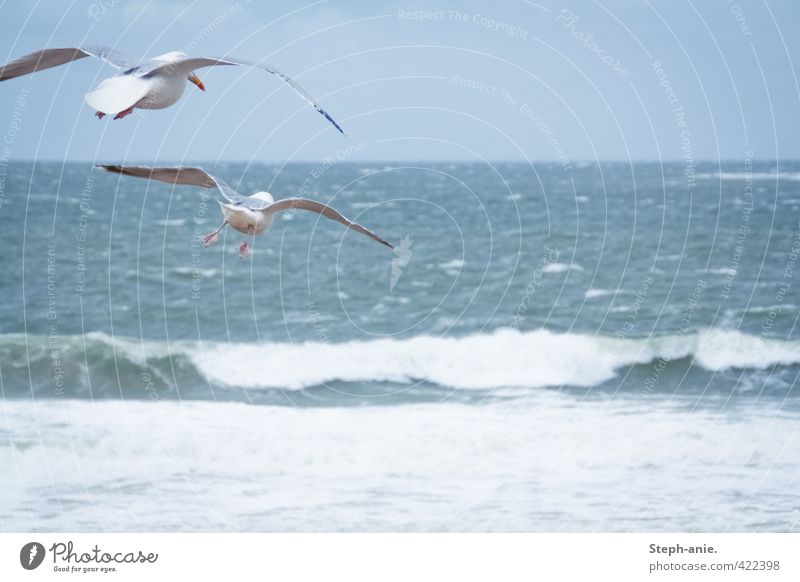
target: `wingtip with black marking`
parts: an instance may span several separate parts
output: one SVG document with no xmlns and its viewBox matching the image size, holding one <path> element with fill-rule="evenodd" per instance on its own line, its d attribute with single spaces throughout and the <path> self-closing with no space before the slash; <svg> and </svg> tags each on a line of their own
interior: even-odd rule
<svg viewBox="0 0 800 582">
<path fill-rule="evenodd" d="M 334 119 L 323 109 L 319 108 L 318 110 L 343 136 L 347 137 L 344 131 Z"/>
</svg>

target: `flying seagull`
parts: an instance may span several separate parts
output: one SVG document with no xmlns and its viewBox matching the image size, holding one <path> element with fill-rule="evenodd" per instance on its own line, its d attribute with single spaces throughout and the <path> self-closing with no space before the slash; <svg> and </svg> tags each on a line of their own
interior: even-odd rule
<svg viewBox="0 0 800 582">
<path fill-rule="evenodd" d="M 202 238 L 202 242 L 206 247 L 218 241 L 220 231 L 227 225 L 244 234 L 251 236 L 262 234 L 272 225 L 276 212 L 299 209 L 318 213 L 325 217 L 339 222 L 359 233 L 363 234 L 392 249 L 393 245 L 366 228 L 349 220 L 334 209 L 320 202 L 302 198 L 291 198 L 275 201 L 270 193 L 261 191 L 249 196 L 240 195 L 230 186 L 219 178 L 198 167 L 165 167 L 98 165 L 98 167 L 110 172 L 143 178 L 154 179 L 173 184 L 192 185 L 207 188 L 216 188 L 228 202 L 218 201 L 224 219 L 219 228 Z M 246 241 L 239 246 L 240 257 L 245 258 L 250 250 Z"/>
<path fill-rule="evenodd" d="M 163 109 L 176 103 L 183 93 L 186 79 L 205 92 L 205 86 L 193 71 L 200 68 L 212 66 L 242 65 L 258 68 L 278 76 L 329 121 L 339 132 L 344 133 L 342 129 L 326 111 L 320 107 L 308 93 L 290 77 L 271 65 L 261 62 L 252 62 L 235 58 L 191 57 L 181 52 L 169 52 L 151 59 L 138 63 L 116 50 L 106 46 L 89 46 L 77 48 L 62 48 L 44 49 L 13 60 L 0 68 L 0 82 L 37 71 L 50 68 L 86 57 L 97 57 L 122 71 L 116 75 L 105 79 L 92 91 L 85 96 L 85 100 L 96 112 L 96 116 L 101 119 L 108 114 L 114 114 L 114 119 L 120 119 L 132 113 L 134 109 Z"/>
</svg>

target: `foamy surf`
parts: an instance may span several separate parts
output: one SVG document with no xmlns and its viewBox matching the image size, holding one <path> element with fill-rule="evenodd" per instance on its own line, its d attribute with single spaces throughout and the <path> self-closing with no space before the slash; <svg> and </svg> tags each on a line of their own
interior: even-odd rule
<svg viewBox="0 0 800 582">
<path fill-rule="evenodd" d="M 403 340 L 380 340 L 331 344 L 313 342 L 297 344 L 214 344 L 199 352 L 194 349 L 188 352 L 198 369 L 210 379 L 224 384 L 253 388 L 279 388 L 300 389 L 335 381 L 355 382 L 374 381 L 409 382 L 420 380 L 458 389 L 490 389 L 498 387 L 532 388 L 564 385 L 587 387 L 611 380 L 622 367 L 661 360 L 670 361 L 693 357 L 696 364 L 709 371 L 745 368 L 763 369 L 776 364 L 787 365 L 800 363 L 800 343 L 764 339 L 732 331 L 718 331 L 645 339 L 624 339 L 576 334 L 560 334 L 547 331 L 521 332 L 503 329 L 493 333 L 456 338 L 419 337 Z"/>
<path fill-rule="evenodd" d="M 554 274 L 563 273 L 569 271 L 584 271 L 583 267 L 576 263 L 549 263 L 542 268 L 543 273 Z"/>
<path fill-rule="evenodd" d="M 502 328 L 492 333 L 455 337 L 418 336 L 406 339 L 383 339 L 337 343 L 319 342 L 281 343 L 160 342 L 135 340 L 98 333 L 60 338 L 59 364 L 65 386 L 98 391 L 106 385 L 109 397 L 121 392 L 113 386 L 141 387 L 143 377 L 149 377 L 159 390 L 184 398 L 192 395 L 192 390 L 206 390 L 200 397 L 208 397 L 209 387 L 297 390 L 334 383 L 406 383 L 423 382 L 453 389 L 537 388 L 566 386 L 591 387 L 612 380 L 626 367 L 651 364 L 662 369 L 669 362 L 690 358 L 695 366 L 711 372 L 738 369 L 764 370 L 773 366 L 800 365 L 800 342 L 761 338 L 734 331 L 716 330 L 642 339 L 551 332 L 544 330 L 525 332 Z M 33 383 L 41 393 L 53 379 L 53 363 L 46 339 L 40 336 L 0 335 L 0 351 L 7 362 L 29 358 Z M 29 385 L 27 368 L 4 367 L 4 376 L 17 373 Z M 93 396 L 77 390 L 80 396 Z"/>
<path fill-rule="evenodd" d="M 719 172 L 715 173 L 709 173 L 697 174 L 697 178 L 727 180 L 731 181 L 768 180 L 800 181 L 800 172 Z"/>
<path fill-rule="evenodd" d="M 623 399 L 583 401 L 540 391 L 523 399 L 472 407 L 452 402 L 425 405 L 306 409 L 213 402 L 176 403 L 48 401 L 32 406 L 25 400 L 5 402 L 0 464 L 10 471 L 0 491 L 0 510 L 6 530 L 73 531 L 183 530 L 200 531 L 333 531 L 339 528 L 391 531 L 580 530 L 663 531 L 663 519 L 641 520 L 641 507 L 660 494 L 658 505 L 674 528 L 739 531 L 749 528 L 771 531 L 796 527 L 796 469 L 800 448 L 774 445 L 794 442 L 798 415 L 769 408 L 745 415 L 693 412 L 660 397 L 644 408 Z M 757 487 L 763 503 L 740 510 L 746 487 Z M 698 479 L 721 485 L 698 488 Z M 675 478 L 677 468 L 694 478 Z M 379 503 L 364 502 L 384 491 Z M 541 507 L 570 509 L 542 512 Z M 581 503 L 571 503 L 578 490 Z M 668 482 L 671 495 L 662 495 Z"/>
</svg>

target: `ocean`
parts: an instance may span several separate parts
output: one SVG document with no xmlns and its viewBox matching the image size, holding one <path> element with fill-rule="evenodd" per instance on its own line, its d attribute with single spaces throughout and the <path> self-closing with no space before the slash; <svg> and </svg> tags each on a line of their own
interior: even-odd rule
<svg viewBox="0 0 800 582">
<path fill-rule="evenodd" d="M 333 160 L 318 164 L 203 164 L 246 195 L 264 189 L 279 198 L 302 196 L 324 201 L 395 244 L 394 252 L 332 221 L 299 211 L 283 213 L 243 260 L 235 247 L 246 239 L 230 229 L 215 246 L 203 248 L 198 239 L 220 224 L 216 192 L 107 174 L 87 163 L 11 162 L 0 166 L 1 301 L 0 306 L 0 530 L 20 531 L 798 531 L 800 518 L 799 390 L 800 343 L 795 330 L 800 314 L 800 162 L 745 160 L 719 163 L 361 163 Z"/>
</svg>

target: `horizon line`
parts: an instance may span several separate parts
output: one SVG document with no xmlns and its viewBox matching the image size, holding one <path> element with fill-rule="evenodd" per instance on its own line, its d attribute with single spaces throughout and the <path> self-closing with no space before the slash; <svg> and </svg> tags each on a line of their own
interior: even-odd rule
<svg viewBox="0 0 800 582">
<path fill-rule="evenodd" d="M 684 158 L 652 159 L 645 158 L 629 159 L 612 158 L 602 159 L 575 159 L 565 164 L 563 160 L 543 158 L 532 160 L 513 158 L 504 158 L 480 160 L 458 158 L 414 159 L 391 158 L 359 159 L 334 159 L 335 157 L 307 159 L 297 159 L 288 161 L 274 160 L 221 159 L 217 160 L 198 158 L 178 160 L 174 158 L 168 158 L 159 163 L 170 164 L 208 163 L 212 164 L 225 163 L 260 164 L 273 165 L 312 164 L 334 160 L 335 164 L 389 163 L 406 164 L 553 164 L 565 167 L 579 165 L 595 165 L 599 163 L 616 164 L 675 164 L 680 163 L 686 165 L 695 164 L 741 162 L 746 159 L 752 162 L 765 163 L 785 163 L 800 162 L 800 158 L 762 158 L 756 157 L 744 158 L 698 158 L 688 162 Z M 10 160 L 0 160 L 0 165 L 8 165 L 12 163 L 87 163 L 96 164 L 110 161 L 119 164 L 119 160 L 108 160 L 104 158 L 88 159 L 77 158 L 73 159 L 45 158 L 22 158 Z M 123 162 L 129 164 L 153 164 L 152 160 L 133 158 Z"/>
</svg>

